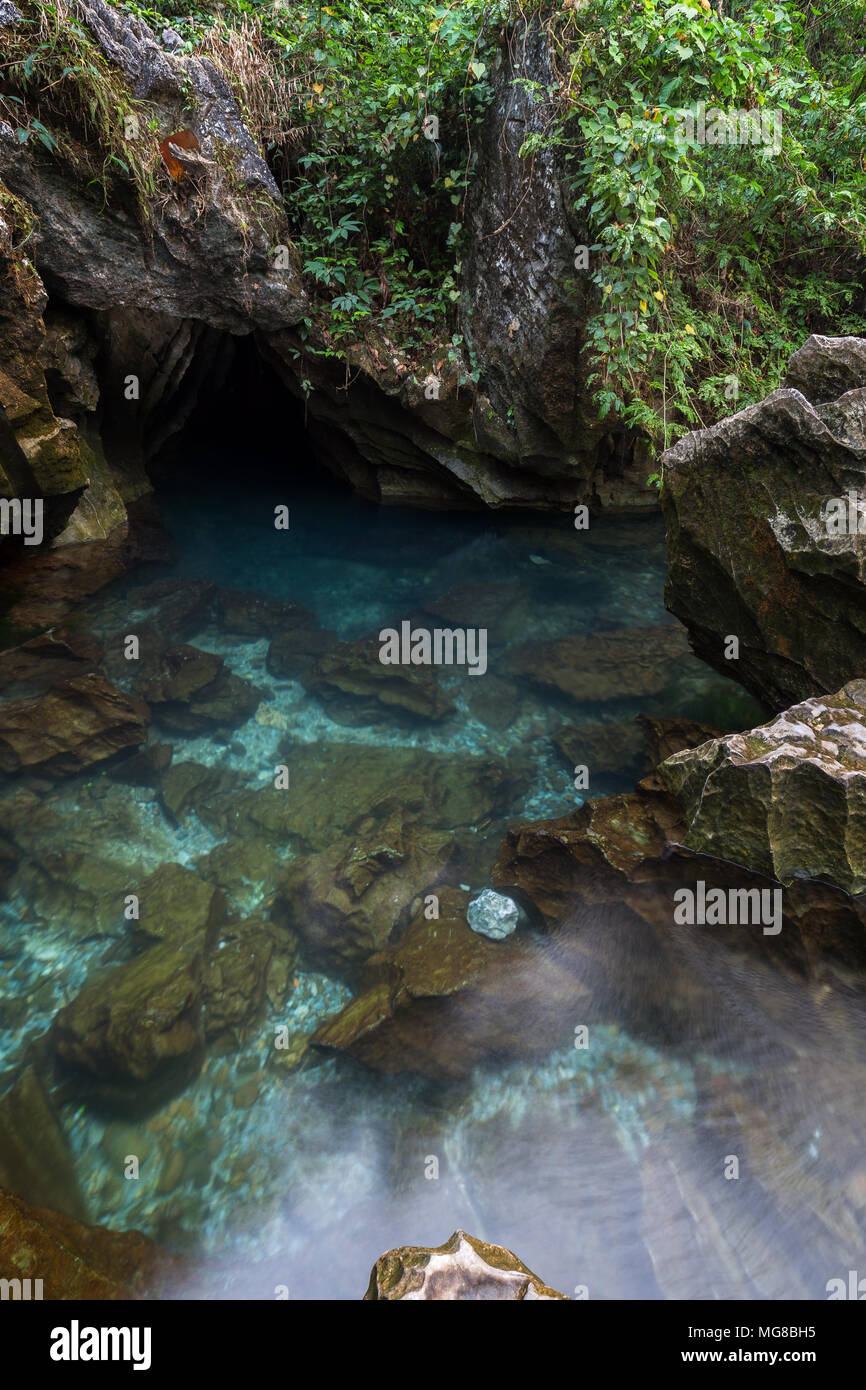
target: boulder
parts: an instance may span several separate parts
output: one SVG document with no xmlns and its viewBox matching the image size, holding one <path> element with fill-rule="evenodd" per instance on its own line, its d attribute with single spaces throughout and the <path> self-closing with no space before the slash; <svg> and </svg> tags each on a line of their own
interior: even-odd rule
<svg viewBox="0 0 866 1390">
<path fill-rule="evenodd" d="M 739 681 L 774 712 L 817 694 L 830 694 L 866 672 L 866 491 L 866 339 L 811 339 L 791 363 L 791 384 L 707 430 L 689 434 L 663 455 L 662 503 L 667 526 L 668 572 L 665 603 L 687 626 L 693 651 L 712 666 Z M 729 638 L 738 639 L 738 652 L 732 657 Z M 827 399 L 827 391 L 839 389 L 844 393 Z"/>
<path fill-rule="evenodd" d="M 866 893 L 866 680 L 853 681 L 835 695 L 816 697 L 793 706 L 767 724 L 744 733 L 724 735 L 669 757 L 657 771 L 683 807 L 687 821 L 686 844 L 697 851 L 733 861 L 787 884 L 802 878 L 823 880 L 852 894 Z"/>
<path fill-rule="evenodd" d="M 849 391 L 861 388 L 866 382 L 866 338 L 850 337 L 834 338 L 813 334 L 790 359 L 784 384 L 786 388 L 799 391 L 811 404 L 816 406 L 833 402 Z"/>
<path fill-rule="evenodd" d="M 142 744 L 147 737 L 150 714 L 146 705 L 115 688 L 99 673 L 90 673 L 61 682 L 39 697 L 0 704 L 0 771 L 11 774 L 30 769 L 57 779 L 71 776 L 102 762 L 122 750 Z"/>
<path fill-rule="evenodd" d="M 522 926 L 506 939 L 496 941 L 472 931 L 467 920 L 470 893 L 443 886 L 436 890 L 439 917 L 427 917 L 428 907 L 420 901 L 409 925 L 396 941 L 365 961 L 360 994 L 314 1033 L 314 1045 L 347 1053 L 371 1069 L 385 1073 L 409 1072 L 439 1078 L 456 1078 L 468 1075 L 478 1064 L 488 1059 L 547 1055 L 555 1046 L 567 1046 L 585 1003 L 585 990 L 571 971 L 567 955 Z"/>
<path fill-rule="evenodd" d="M 101 658 L 101 645 L 91 635 L 76 628 L 58 627 L 19 646 L 8 649 L 0 655 L 0 692 L 11 691 L 18 695 L 40 692 L 65 679 L 92 672 Z"/>
<path fill-rule="evenodd" d="M 336 633 L 313 626 L 292 626 L 287 630 L 278 632 L 269 645 L 266 660 L 267 671 L 273 676 L 282 680 L 294 680 L 310 670 L 318 661 L 338 645 L 338 638 Z"/>
<path fill-rule="evenodd" d="M 591 786 L 596 775 L 636 773 L 647 770 L 648 762 L 645 741 L 640 728 L 635 720 L 618 720 L 607 723 L 590 722 L 579 725 L 566 725 L 559 728 L 552 739 L 565 764 L 572 772 L 577 766 L 587 766 Z"/>
<path fill-rule="evenodd" d="M 458 1229 L 441 1247 L 403 1247 L 391 1250 L 378 1259 L 373 1269 L 364 1301 L 431 1300 L 568 1300 L 566 1296 L 550 1288 L 511 1252 L 503 1247 L 484 1242 Z"/>
</svg>

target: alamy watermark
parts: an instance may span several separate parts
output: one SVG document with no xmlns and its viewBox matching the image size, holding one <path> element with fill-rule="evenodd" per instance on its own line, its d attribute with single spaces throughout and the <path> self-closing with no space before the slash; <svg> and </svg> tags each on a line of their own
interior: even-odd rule
<svg viewBox="0 0 866 1390">
<path fill-rule="evenodd" d="M 762 145 L 770 149 L 775 156 L 782 150 L 782 111 L 760 107 L 749 110 L 707 107 L 705 101 L 699 101 L 694 109 L 682 108 L 674 112 L 674 140 L 678 143 L 694 143 L 711 146 L 726 145 Z"/>
<path fill-rule="evenodd" d="M 866 500 L 851 489 L 845 497 L 831 498 L 825 502 L 822 511 L 822 518 L 828 535 L 866 535 Z"/>
<path fill-rule="evenodd" d="M 435 629 L 413 628 L 409 620 L 403 620 L 399 632 L 394 628 L 382 629 L 379 634 L 380 649 L 379 660 L 384 665 L 468 665 L 468 675 L 483 675 L 487 669 L 487 629 Z"/>
<path fill-rule="evenodd" d="M 43 498 L 31 499 L 16 499 L 0 498 L 0 535 L 9 535 L 24 536 L 24 545 L 41 545 L 44 533 L 43 523 L 44 503 Z"/>
<path fill-rule="evenodd" d="M 762 925 L 764 935 L 779 935 L 782 925 L 782 889 L 737 889 L 707 888 L 706 881 L 698 880 L 693 888 L 680 888 L 674 894 L 674 922 L 679 925 Z"/>
</svg>

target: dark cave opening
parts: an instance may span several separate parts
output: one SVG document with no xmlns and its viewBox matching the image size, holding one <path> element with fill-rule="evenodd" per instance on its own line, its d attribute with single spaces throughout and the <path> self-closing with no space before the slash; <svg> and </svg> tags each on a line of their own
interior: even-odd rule
<svg viewBox="0 0 866 1390">
<path fill-rule="evenodd" d="M 338 481 L 315 459 L 306 428 L 304 407 L 258 350 L 254 335 L 232 337 L 221 335 L 218 343 L 209 342 L 199 364 L 193 387 L 195 399 L 180 427 L 153 452 L 146 469 L 157 494 L 179 488 L 185 490 L 232 484 L 265 491 L 290 480 L 292 486 L 339 487 Z"/>
</svg>

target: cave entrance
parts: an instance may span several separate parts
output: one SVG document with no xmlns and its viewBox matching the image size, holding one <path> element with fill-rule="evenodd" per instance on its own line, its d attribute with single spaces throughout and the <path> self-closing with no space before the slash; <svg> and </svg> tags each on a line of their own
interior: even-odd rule
<svg viewBox="0 0 866 1390">
<path fill-rule="evenodd" d="M 260 354 L 253 335 L 223 338 L 217 351 L 208 351 L 205 368 L 199 371 L 194 403 L 182 426 L 151 456 L 147 471 L 158 496 L 170 492 L 190 492 L 233 485 L 242 489 L 270 491 L 284 486 L 342 491 L 342 486 L 314 457 L 306 427 L 304 406 Z"/>
</svg>

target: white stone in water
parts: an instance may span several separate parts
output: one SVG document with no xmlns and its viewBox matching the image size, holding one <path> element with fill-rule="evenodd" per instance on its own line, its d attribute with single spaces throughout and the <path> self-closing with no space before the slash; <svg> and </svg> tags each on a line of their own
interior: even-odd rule
<svg viewBox="0 0 866 1390">
<path fill-rule="evenodd" d="M 469 905 L 467 911 L 467 920 L 471 930 L 495 940 L 501 940 L 512 934 L 518 926 L 520 909 L 513 899 L 489 889 L 484 889 Z"/>
</svg>

